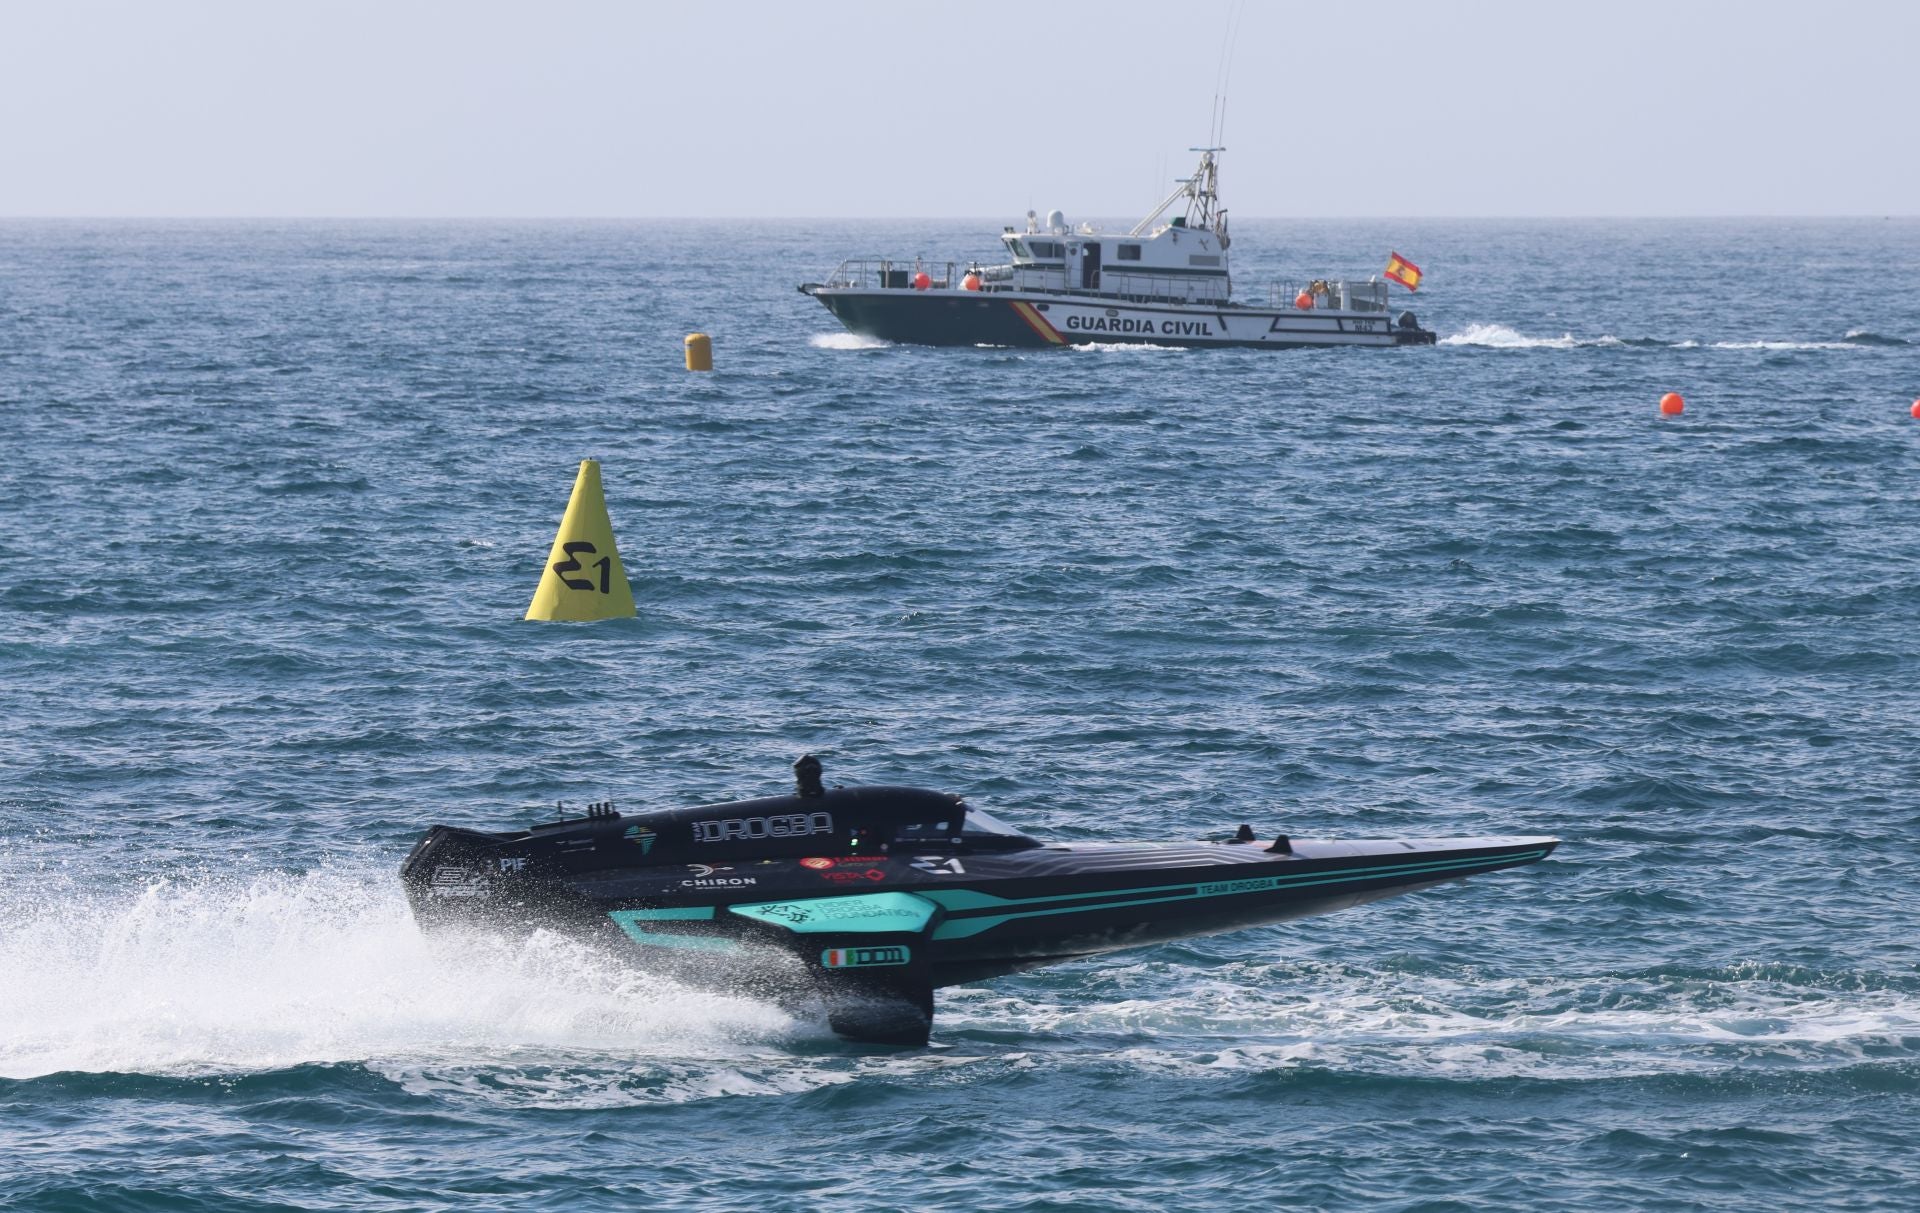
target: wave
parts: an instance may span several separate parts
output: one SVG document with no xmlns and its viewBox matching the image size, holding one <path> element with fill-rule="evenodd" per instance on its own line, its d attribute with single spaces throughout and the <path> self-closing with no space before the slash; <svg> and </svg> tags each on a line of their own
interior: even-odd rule
<svg viewBox="0 0 1920 1213">
<path fill-rule="evenodd" d="M 891 347 L 894 343 L 875 337 L 847 332 L 815 334 L 808 339 L 811 346 L 818 349 L 837 350 L 871 350 Z"/>
<path fill-rule="evenodd" d="M 1165 352 L 1185 353 L 1189 351 L 1187 347 L 1165 345 L 1149 343 L 1110 342 L 1074 343 L 1070 348 L 1075 350 L 1100 353 Z"/>
<path fill-rule="evenodd" d="M 1892 347 L 1903 347 L 1913 344 L 1905 339 L 1878 334 L 1865 330 L 1851 330 L 1845 334 L 1844 340 L 1849 344 L 1867 346 Z"/>
</svg>

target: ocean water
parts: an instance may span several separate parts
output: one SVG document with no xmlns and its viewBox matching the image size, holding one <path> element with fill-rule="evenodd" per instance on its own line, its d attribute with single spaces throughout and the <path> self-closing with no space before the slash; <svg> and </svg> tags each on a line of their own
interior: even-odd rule
<svg viewBox="0 0 1920 1213">
<path fill-rule="evenodd" d="M 0 223 L 0 1207 L 36 1210 L 1018 1209 L 1916 1209 L 1920 1199 L 1920 420 L 1920 221 L 1858 221 L 1243 223 L 1236 234 L 1238 283 L 1375 273 L 1394 247 L 1428 270 L 1414 307 L 1442 343 L 1399 351 L 928 350 L 854 340 L 793 286 L 860 252 L 990 257 L 997 223 Z M 902 1052 L 842 1044 L 806 1014 L 683 988 L 549 938 L 429 946 L 411 926 L 394 869 L 428 823 L 515 827 L 591 798 L 657 807 L 775 793 L 806 750 L 837 780 L 944 787 L 1036 833 L 1064 839 L 1192 838 L 1245 822 L 1310 838 L 1551 831 L 1566 841 L 1547 863 L 1322 918 L 1107 957 L 941 993 L 933 1048 Z M 580 627 L 521 622 L 580 458 L 599 458 L 640 617 Z M 713 334 L 716 372 L 680 370 L 682 335 Z"/>
</svg>

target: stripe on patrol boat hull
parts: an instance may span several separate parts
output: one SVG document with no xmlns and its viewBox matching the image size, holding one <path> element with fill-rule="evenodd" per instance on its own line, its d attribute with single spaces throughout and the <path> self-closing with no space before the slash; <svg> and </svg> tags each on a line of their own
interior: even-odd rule
<svg viewBox="0 0 1920 1213">
<path fill-rule="evenodd" d="M 942 290 L 816 288 L 812 294 L 852 332 L 894 342 L 941 346 L 975 345 L 1038 348 L 1075 344 L 1148 344 L 1183 347 L 1294 348 L 1356 345 L 1374 347 L 1433 343 L 1430 331 L 1394 329 L 1386 313 L 1138 303 L 1031 292 L 993 292 Z"/>
</svg>

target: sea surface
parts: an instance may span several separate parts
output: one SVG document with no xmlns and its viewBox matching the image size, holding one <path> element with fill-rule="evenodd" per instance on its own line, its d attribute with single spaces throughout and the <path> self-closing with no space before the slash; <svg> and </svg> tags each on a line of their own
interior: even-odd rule
<svg viewBox="0 0 1920 1213">
<path fill-rule="evenodd" d="M 974 222 L 0 222 L 0 1208 L 28 1210 L 1450 1210 L 1920 1209 L 1920 419 L 1920 221 L 1239 223 L 1236 287 L 1376 273 L 1395 248 L 1428 272 L 1413 306 L 1440 345 L 1392 351 L 932 350 L 854 339 L 794 286 L 861 252 L 990 259 L 999 218 Z M 515 828 L 600 798 L 637 810 L 777 793 L 809 750 L 834 780 L 936 786 L 1052 839 L 1187 839 L 1253 826 L 1310 838 L 1553 832 L 1566 841 L 1549 862 L 1313 920 L 1135 951 L 941 993 L 933 1047 L 907 1052 L 840 1043 L 816 1014 L 684 988 L 549 937 L 433 947 L 411 925 L 395 868 L 431 822 Z M 639 617 L 584 626 L 522 622 L 580 458 L 599 458 Z M 687 332 L 713 335 L 715 373 L 680 369 Z"/>
</svg>

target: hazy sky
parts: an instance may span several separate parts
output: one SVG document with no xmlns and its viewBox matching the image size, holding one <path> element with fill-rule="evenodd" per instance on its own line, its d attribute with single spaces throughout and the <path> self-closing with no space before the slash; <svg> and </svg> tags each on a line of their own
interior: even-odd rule
<svg viewBox="0 0 1920 1213">
<path fill-rule="evenodd" d="M 1229 0 L 978 3 L 494 3 L 100 2 L 0 0 L 0 216 L 1013 216 L 1058 205 L 1074 219 L 1137 217 L 1191 164 L 1187 148 L 1206 140 Z M 1222 191 L 1237 216 L 1879 215 L 1920 213 L 1920 2 L 1745 2 L 1247 2 L 1233 43 Z"/>
</svg>

